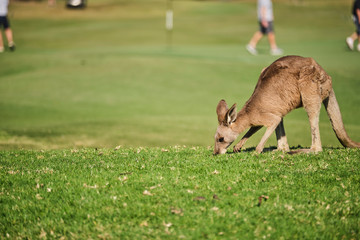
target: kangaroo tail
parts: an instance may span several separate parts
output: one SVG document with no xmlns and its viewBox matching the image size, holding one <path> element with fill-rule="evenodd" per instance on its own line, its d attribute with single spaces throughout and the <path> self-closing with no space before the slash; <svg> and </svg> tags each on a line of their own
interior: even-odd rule
<svg viewBox="0 0 360 240">
<path fill-rule="evenodd" d="M 328 98 L 326 98 L 323 102 L 325 107 L 334 131 L 337 137 L 340 142 L 344 147 L 355 148 L 360 148 L 360 143 L 351 140 L 346 131 L 343 122 L 339 106 L 335 96 L 334 90 L 332 89 Z"/>
</svg>

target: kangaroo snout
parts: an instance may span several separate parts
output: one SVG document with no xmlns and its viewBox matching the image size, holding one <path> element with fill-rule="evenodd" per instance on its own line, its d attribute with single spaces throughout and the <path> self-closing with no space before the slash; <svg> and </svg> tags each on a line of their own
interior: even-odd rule
<svg viewBox="0 0 360 240">
<path fill-rule="evenodd" d="M 213 155 L 216 156 L 214 155 L 225 154 L 226 153 L 226 149 L 224 149 L 220 151 L 218 150 L 214 150 Z"/>
<path fill-rule="evenodd" d="M 231 145 L 230 143 L 229 145 L 224 147 L 225 146 L 218 146 L 221 144 L 215 144 L 215 146 L 214 150 L 213 155 L 225 154 L 227 151 L 228 146 Z"/>
</svg>

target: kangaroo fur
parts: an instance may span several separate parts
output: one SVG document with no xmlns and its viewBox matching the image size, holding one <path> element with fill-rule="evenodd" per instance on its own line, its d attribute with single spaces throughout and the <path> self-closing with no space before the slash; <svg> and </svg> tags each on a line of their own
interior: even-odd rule
<svg viewBox="0 0 360 240">
<path fill-rule="evenodd" d="M 225 100 L 221 100 L 218 104 L 216 110 L 219 124 L 215 136 L 215 143 L 214 154 L 224 154 L 229 146 L 234 142 L 241 132 L 250 128 L 240 141 L 234 147 L 234 152 L 239 152 L 247 140 L 262 127 L 266 127 L 266 131 L 256 149 L 258 153 L 263 152 L 266 141 L 275 130 L 278 143 L 278 150 L 285 151 L 290 151 L 285 132 L 283 122 L 284 116 L 294 109 L 304 107 L 309 119 L 311 130 L 312 143 L 310 149 L 302 149 L 294 151 L 291 153 L 306 152 L 317 152 L 322 151 L 319 128 L 319 117 L 322 102 L 324 105 L 337 138 L 344 147 L 355 148 L 360 148 L 360 143 L 354 141 L 350 139 L 345 129 L 339 108 L 332 85 L 332 79 L 314 59 L 297 56 L 285 56 L 275 61 L 268 67 L 264 69 L 261 73 L 254 91 L 250 98 L 239 112 L 236 111 L 236 103 L 229 109 Z"/>
</svg>

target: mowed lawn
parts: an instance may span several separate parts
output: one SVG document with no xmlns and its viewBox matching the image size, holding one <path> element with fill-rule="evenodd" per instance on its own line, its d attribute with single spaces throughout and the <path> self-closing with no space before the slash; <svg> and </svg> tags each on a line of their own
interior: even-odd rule
<svg viewBox="0 0 360 240">
<path fill-rule="evenodd" d="M 341 148 L 323 109 L 321 114 L 320 129 L 324 151 L 318 154 L 291 155 L 273 150 L 258 155 L 253 151 L 264 131 L 257 133 L 245 146 L 245 150 L 239 154 L 212 155 L 213 138 L 217 124 L 215 109 L 219 100 L 225 98 L 229 104 L 238 103 L 239 109 L 251 95 L 261 70 L 277 58 L 269 55 L 269 47 L 265 38 L 259 45 L 260 56 L 250 56 L 244 48 L 257 27 L 255 1 L 174 1 L 174 28 L 171 45 L 167 44 L 165 25 L 166 2 L 162 0 L 91 0 L 85 11 L 71 11 L 64 8 L 65 2 L 57 0 L 57 7 L 47 7 L 47 1 L 12 1 L 9 14 L 17 46 L 17 51 L 0 54 L 0 239 L 321 239 L 360 239 L 360 187 L 359 150 Z M 360 72 L 359 63 L 360 53 L 348 51 L 344 40 L 354 29 L 349 15 L 351 0 L 274 0 L 278 44 L 286 53 L 315 58 L 333 78 L 333 84 L 347 131 L 353 140 L 360 142 L 359 106 Z M 290 147 L 309 147 L 311 143 L 309 124 L 304 110 L 298 109 L 284 119 Z M 270 150 L 277 144 L 273 135 L 265 149 Z"/>
<path fill-rule="evenodd" d="M 290 155 L 279 152 L 269 152 L 259 155 L 248 152 L 212 157 L 211 150 L 204 147 L 177 147 L 166 148 L 130 148 L 33 151 L 29 150 L 16 150 L 0 151 L 0 238 L 7 239 L 235 239 L 360 239 L 360 198 L 359 151 L 355 149 L 325 149 L 323 153 L 306 155 Z"/>
<path fill-rule="evenodd" d="M 92 0 L 85 11 L 66 10 L 64 1 L 59 1 L 56 8 L 47 7 L 47 2 L 30 2 L 12 1 L 9 16 L 13 28 L 17 49 L 14 53 L 6 52 L 0 55 L 0 149 L 39 149 L 129 146 L 208 146 L 213 144 L 213 137 L 217 124 L 215 109 L 219 100 L 223 98 L 230 104 L 237 103 L 240 108 L 251 95 L 261 70 L 277 58 L 268 54 L 269 48 L 265 38 L 259 45 L 260 55 L 255 57 L 248 54 L 244 47 L 257 28 L 255 3 L 251 1 L 174 1 L 174 28 L 171 46 L 167 45 L 165 26 L 165 1 L 149 0 Z M 360 69 L 358 63 L 360 54 L 347 49 L 343 39 L 354 30 L 349 14 L 350 8 L 348 1 L 285 1 L 274 1 L 276 21 L 275 25 L 278 43 L 285 53 L 313 57 L 324 67 L 333 78 L 333 83 L 341 109 L 346 128 L 353 139 L 360 142 L 359 107 Z M 311 144 L 309 124 L 304 110 L 297 110 L 285 117 L 285 126 L 290 145 L 307 147 Z M 325 111 L 322 111 L 320 124 L 323 146 L 340 146 L 332 130 Z M 263 132 L 259 132 L 244 147 L 255 147 Z M 268 146 L 276 145 L 275 137 L 271 137 Z"/>
</svg>

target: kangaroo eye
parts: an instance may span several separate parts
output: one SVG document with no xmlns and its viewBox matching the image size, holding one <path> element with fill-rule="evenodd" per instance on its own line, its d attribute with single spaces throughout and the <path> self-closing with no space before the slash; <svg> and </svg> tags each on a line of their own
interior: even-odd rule
<svg viewBox="0 0 360 240">
<path fill-rule="evenodd" d="M 224 137 L 221 137 L 221 139 L 220 137 L 218 141 L 220 142 L 224 142 Z"/>
</svg>

